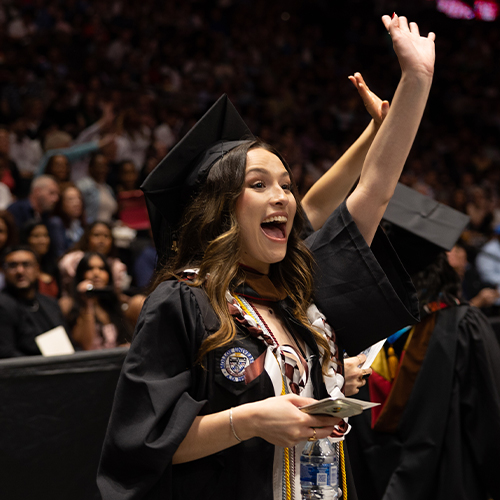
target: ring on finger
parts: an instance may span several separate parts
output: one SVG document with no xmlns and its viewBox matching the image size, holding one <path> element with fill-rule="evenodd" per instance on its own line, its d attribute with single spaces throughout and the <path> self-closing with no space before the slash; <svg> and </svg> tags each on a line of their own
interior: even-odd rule
<svg viewBox="0 0 500 500">
<path fill-rule="evenodd" d="M 316 433 L 316 428 L 313 427 L 312 430 L 313 428 L 313 436 L 309 438 L 308 437 L 308 441 L 315 441 L 317 440 Z"/>
</svg>

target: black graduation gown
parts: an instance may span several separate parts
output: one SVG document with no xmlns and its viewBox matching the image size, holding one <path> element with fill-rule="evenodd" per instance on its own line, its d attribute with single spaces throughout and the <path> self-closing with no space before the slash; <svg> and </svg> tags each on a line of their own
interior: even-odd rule
<svg viewBox="0 0 500 500">
<path fill-rule="evenodd" d="M 218 322 L 212 310 L 200 313 L 209 301 L 201 301 L 200 292 L 182 282 L 168 281 L 161 284 L 147 300 L 142 312 L 132 350 L 127 358 L 116 396 L 122 407 L 113 411 L 101 464 L 99 483 L 103 498 L 146 498 L 150 499 L 223 498 L 222 492 L 239 491 L 238 499 L 273 499 L 272 481 L 274 446 L 259 438 L 249 440 L 205 458 L 188 463 L 170 466 L 171 459 L 196 415 L 214 413 L 228 408 L 274 396 L 274 386 L 265 371 L 250 383 L 229 380 L 221 371 L 221 360 L 226 353 L 235 348 L 242 349 L 256 359 L 267 349 L 263 342 L 250 336 L 241 327 L 234 342 L 212 352 L 206 361 L 206 371 L 195 365 L 197 350 L 205 333 L 216 330 Z M 328 397 L 322 380 L 318 349 L 308 331 L 294 324 L 287 300 L 279 303 L 285 320 L 303 338 L 316 355 L 316 361 L 311 372 L 316 398 Z M 152 342 L 150 331 L 162 332 Z M 114 480 L 124 485 L 116 492 Z"/>
<path fill-rule="evenodd" d="M 242 347 L 256 359 L 266 349 L 262 342 L 239 333 L 234 343 L 210 354 L 206 371 L 195 365 L 198 348 L 204 335 L 218 328 L 210 306 L 196 298 L 194 290 L 184 283 L 170 281 L 161 284 L 148 298 L 141 313 L 136 332 L 119 381 L 98 474 L 98 485 L 104 500 L 128 500 L 137 499 L 160 500 L 194 498 L 215 499 L 236 495 L 240 499 L 273 499 L 272 474 L 274 446 L 259 438 L 255 438 L 203 459 L 183 464 L 171 466 L 172 457 L 197 415 L 215 412 L 274 395 L 274 389 L 266 371 L 246 386 L 243 382 L 232 382 L 221 373 L 220 359 L 231 347 Z M 327 260 L 326 267 L 338 268 L 342 281 L 350 289 L 349 308 L 337 311 L 344 324 L 349 322 L 343 313 L 350 314 L 354 305 L 358 304 L 357 315 L 351 319 L 353 331 L 362 332 L 355 326 L 364 302 L 369 299 L 372 307 L 384 309 L 388 317 L 396 317 L 395 308 L 404 319 L 399 328 L 415 320 L 405 307 L 415 297 L 411 283 L 406 289 L 400 285 L 407 277 L 396 258 L 387 276 L 357 230 L 344 204 L 324 225 L 325 235 L 320 231 L 312 236 L 313 252 L 315 244 L 320 255 L 326 256 L 327 247 L 335 255 L 347 253 L 348 257 Z M 300 335 L 316 353 L 317 348 L 306 330 L 293 322 L 285 300 L 281 305 L 287 326 Z M 320 366 L 316 362 L 311 374 L 316 398 L 326 397 Z M 389 276 L 398 277 L 396 287 L 403 296 L 402 300 L 390 283 Z M 336 286 L 325 293 L 342 293 L 342 288 Z M 383 280 L 382 286 L 376 283 L 377 279 Z M 352 488 L 350 498 L 356 499 Z M 344 268 L 347 261 L 352 267 Z M 377 238 L 386 238 L 382 233 Z"/>
<path fill-rule="evenodd" d="M 368 347 L 405 326 L 416 323 L 419 319 L 418 300 L 411 280 L 404 268 L 383 230 L 379 227 L 369 248 L 358 229 L 344 202 L 333 213 L 322 228 L 307 238 L 306 242 L 313 253 L 316 263 L 314 278 L 315 282 L 315 291 L 314 302 L 333 328 L 338 341 L 350 356 L 356 355 Z"/>
<path fill-rule="evenodd" d="M 369 411 L 350 420 L 353 427 L 347 439 L 359 500 L 422 500 L 481 500 L 500 498 L 500 476 L 498 472 L 500 450 L 500 346 L 486 318 L 478 308 L 467 305 L 445 309 L 437 313 L 436 324 L 423 362 L 396 432 L 392 434 L 372 431 Z M 360 399 L 368 399 L 367 390 L 364 386 Z"/>
</svg>

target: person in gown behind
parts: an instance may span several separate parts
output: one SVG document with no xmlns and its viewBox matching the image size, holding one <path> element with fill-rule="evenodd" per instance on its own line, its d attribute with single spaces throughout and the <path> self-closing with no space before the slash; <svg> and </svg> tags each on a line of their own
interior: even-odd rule
<svg viewBox="0 0 500 500">
<path fill-rule="evenodd" d="M 459 276 L 448 262 L 445 251 L 451 249 L 468 223 L 467 216 L 400 184 L 383 218 L 392 224 L 387 228 L 389 238 L 413 278 L 419 297 L 422 321 L 415 326 L 402 329 L 390 336 L 372 364 L 373 371 L 367 386 L 360 390 L 360 399 L 382 403 L 371 410 L 350 420 L 353 427 L 347 441 L 360 500 L 419 500 L 424 498 L 435 500 L 462 499 L 488 500 L 500 498 L 500 480 L 497 463 L 500 452 L 500 345 L 488 320 L 480 310 L 461 299 Z"/>
<path fill-rule="evenodd" d="M 154 170 L 143 184 L 156 244 L 163 267 L 156 280 L 156 288 L 145 302 L 120 379 L 99 468 L 98 483 L 103 499 L 154 499 L 223 498 L 237 492 L 240 499 L 300 499 L 298 458 L 306 440 L 332 436 L 341 440 L 349 425 L 334 417 L 305 414 L 298 408 L 323 397 L 343 397 L 342 364 L 334 333 L 312 301 L 314 257 L 299 236 L 304 218 L 288 166 L 276 150 L 255 139 L 224 95 Z M 422 38 L 415 23 L 408 25 L 406 18 L 383 16 L 384 25 L 390 33 L 403 73 L 389 112 L 366 155 L 358 187 L 313 236 L 311 247 L 314 255 L 325 247 L 344 246 L 351 256 L 352 271 L 349 285 L 359 294 L 372 289 L 371 300 L 388 318 L 399 305 L 389 299 L 398 296 L 369 246 L 382 235 L 376 230 L 393 192 L 420 122 L 432 79 L 434 60 L 434 34 Z M 346 456 L 347 473 L 340 478 L 342 496 L 357 499 Z M 390 274 L 402 289 L 404 278 L 396 261 Z M 382 277 L 380 287 L 365 282 L 371 275 Z M 385 265 L 398 259 L 389 252 L 385 257 Z M 329 267 L 333 269 L 344 263 L 333 259 Z M 402 320 L 411 317 L 403 306 Z"/>
</svg>

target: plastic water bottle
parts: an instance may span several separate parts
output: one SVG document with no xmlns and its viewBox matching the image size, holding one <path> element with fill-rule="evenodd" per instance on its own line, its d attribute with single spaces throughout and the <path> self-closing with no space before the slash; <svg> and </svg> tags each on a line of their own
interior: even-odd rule
<svg viewBox="0 0 500 500">
<path fill-rule="evenodd" d="M 308 441 L 305 446 L 301 455 L 300 464 L 301 496 L 302 500 L 337 500 L 338 496 L 338 459 L 335 446 L 326 438 L 315 441 Z"/>
</svg>

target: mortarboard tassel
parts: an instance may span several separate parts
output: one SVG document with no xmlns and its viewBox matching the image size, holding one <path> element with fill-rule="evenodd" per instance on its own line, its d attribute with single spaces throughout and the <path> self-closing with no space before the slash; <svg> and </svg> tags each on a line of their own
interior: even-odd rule
<svg viewBox="0 0 500 500">
<path fill-rule="evenodd" d="M 399 361 L 392 346 L 391 345 L 388 349 L 388 363 L 389 371 L 391 378 L 391 380 L 394 380 L 396 376 L 398 369 Z"/>
</svg>

